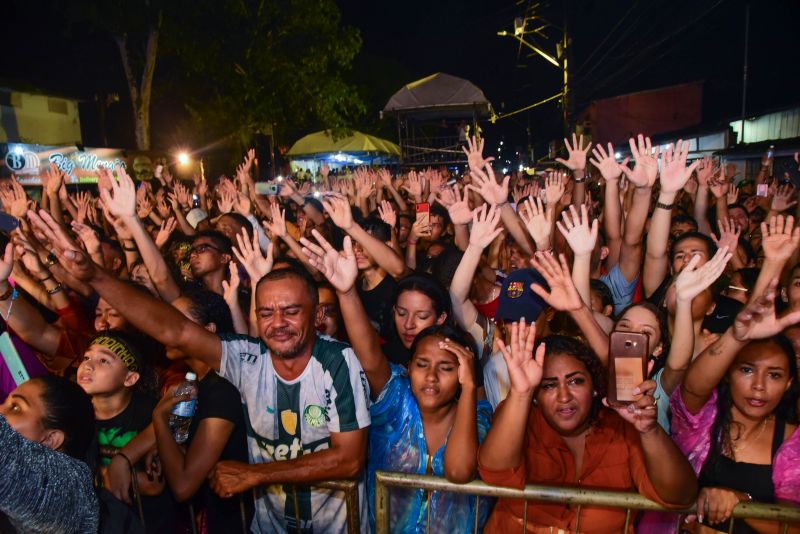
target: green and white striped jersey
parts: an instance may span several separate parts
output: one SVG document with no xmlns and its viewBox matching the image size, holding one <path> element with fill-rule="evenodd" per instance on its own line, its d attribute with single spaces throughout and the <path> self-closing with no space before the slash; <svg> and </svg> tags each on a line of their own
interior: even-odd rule
<svg viewBox="0 0 800 534">
<path fill-rule="evenodd" d="M 289 460 L 329 448 L 331 433 L 354 431 L 370 426 L 368 385 L 364 371 L 350 346 L 324 336 L 318 336 L 309 363 L 299 377 L 291 381 L 282 380 L 275 371 L 268 348 L 260 339 L 237 335 L 223 335 L 220 374 L 239 389 L 246 415 L 250 463 L 260 463 Z M 263 486 L 256 491 L 256 511 L 251 530 L 255 532 L 301 532 L 305 534 L 346 532 L 346 508 L 343 492 L 287 485 Z M 368 528 L 363 477 L 359 487 L 360 523 L 364 531 Z"/>
</svg>

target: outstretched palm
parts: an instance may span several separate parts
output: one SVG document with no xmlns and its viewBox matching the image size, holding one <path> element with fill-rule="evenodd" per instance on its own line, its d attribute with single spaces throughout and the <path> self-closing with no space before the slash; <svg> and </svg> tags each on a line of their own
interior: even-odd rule
<svg viewBox="0 0 800 534">
<path fill-rule="evenodd" d="M 531 395 L 542 380 L 545 347 L 542 343 L 538 348 L 534 359 L 533 352 L 536 331 L 535 324 L 526 325 L 524 318 L 518 323 L 514 322 L 511 326 L 511 340 L 507 347 L 501 338 L 495 340 L 495 349 L 501 352 L 506 363 L 513 392 L 520 395 Z"/>
<path fill-rule="evenodd" d="M 303 237 L 300 241 L 303 247 L 303 252 L 307 257 L 310 264 L 325 276 L 334 288 L 343 293 L 352 289 L 358 274 L 358 270 L 350 236 L 345 236 L 343 243 L 344 251 L 340 253 L 316 230 L 311 231 L 318 244 Z"/>
<path fill-rule="evenodd" d="M 549 291 L 537 284 L 532 284 L 531 289 L 551 306 L 560 311 L 573 311 L 581 308 L 583 303 L 571 277 L 564 254 L 560 254 L 558 261 L 549 254 L 537 252 L 531 262 L 532 266 L 540 273 L 547 283 L 550 289 Z"/>
<path fill-rule="evenodd" d="M 679 274 L 675 282 L 676 296 L 680 300 L 689 302 L 706 289 L 721 275 L 732 255 L 729 251 L 727 247 L 721 247 L 717 252 L 714 257 L 702 266 L 697 269 L 697 265 L 702 257 L 695 255 Z"/>
<path fill-rule="evenodd" d="M 626 166 L 620 167 L 630 182 L 637 188 L 652 187 L 658 174 L 658 166 L 659 148 L 657 147 L 653 150 L 650 138 L 639 134 L 638 137 L 638 143 L 632 138 L 628 140 L 635 163 L 633 171 Z"/>
<path fill-rule="evenodd" d="M 234 255 L 247 272 L 252 282 L 256 282 L 271 271 L 273 263 L 273 244 L 271 241 L 268 247 L 266 256 L 262 255 L 258 241 L 258 234 L 254 231 L 252 241 L 248 236 L 246 230 L 242 228 L 242 232 L 236 236 L 238 247 L 233 248 Z"/>
<path fill-rule="evenodd" d="M 776 317 L 774 302 L 778 280 L 774 279 L 768 286 L 763 295 L 751 302 L 736 317 L 733 327 L 733 334 L 736 339 L 743 341 L 769 338 L 777 334 L 789 326 L 800 322 L 800 311 L 793 311 L 780 318 Z"/>
</svg>

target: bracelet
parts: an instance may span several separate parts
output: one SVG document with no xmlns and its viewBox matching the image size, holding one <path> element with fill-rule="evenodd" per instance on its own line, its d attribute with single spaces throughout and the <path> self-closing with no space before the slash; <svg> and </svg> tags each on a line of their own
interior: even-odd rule
<svg viewBox="0 0 800 534">
<path fill-rule="evenodd" d="M 123 245 L 122 244 L 122 249 L 125 251 L 130 251 L 134 252 L 138 251 L 138 249 L 135 245 L 132 247 L 127 247 Z"/>
<path fill-rule="evenodd" d="M 53 295 L 63 290 L 63 285 L 59 282 L 57 285 L 52 288 L 47 290 L 48 295 Z"/>
<path fill-rule="evenodd" d="M 579 178 L 574 178 L 574 183 L 577 184 L 581 184 L 587 181 L 585 175 L 583 178 L 577 179 Z"/>
<path fill-rule="evenodd" d="M 53 275 L 54 274 L 50 273 L 45 277 L 37 280 L 41 283 L 43 283 L 48 280 L 53 279 Z"/>
<path fill-rule="evenodd" d="M 667 210 L 672 210 L 674 206 L 674 203 L 670 204 L 666 204 L 661 202 L 657 202 L 656 204 L 656 208 L 659 208 Z"/>
<path fill-rule="evenodd" d="M 7 323 L 13 308 L 14 302 L 18 296 L 18 293 L 15 287 L 8 285 L 12 289 L 10 297 L 11 297 L 11 301 L 7 312 L 3 320 Z M 4 300 L 9 297 L 6 297 L 1 300 Z"/>
</svg>

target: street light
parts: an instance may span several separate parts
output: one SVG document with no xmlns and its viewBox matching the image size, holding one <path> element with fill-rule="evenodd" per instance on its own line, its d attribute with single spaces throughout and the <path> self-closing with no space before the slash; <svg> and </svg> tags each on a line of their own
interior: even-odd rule
<svg viewBox="0 0 800 534">
<path fill-rule="evenodd" d="M 186 152 L 182 152 L 178 154 L 178 162 L 182 165 L 188 165 L 188 164 L 190 160 L 189 156 Z"/>
</svg>

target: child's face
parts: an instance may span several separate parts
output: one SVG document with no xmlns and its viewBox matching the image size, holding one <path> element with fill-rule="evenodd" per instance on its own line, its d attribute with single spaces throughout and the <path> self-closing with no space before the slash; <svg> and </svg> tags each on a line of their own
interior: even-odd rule
<svg viewBox="0 0 800 534">
<path fill-rule="evenodd" d="M 77 382 L 88 395 L 111 395 L 127 387 L 132 387 L 138 380 L 139 374 L 131 371 L 127 368 L 121 359 L 104 346 L 92 345 L 87 350 L 77 372 Z"/>
</svg>

